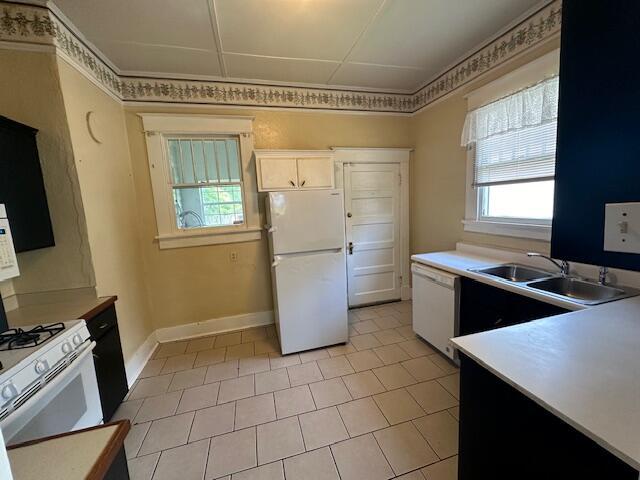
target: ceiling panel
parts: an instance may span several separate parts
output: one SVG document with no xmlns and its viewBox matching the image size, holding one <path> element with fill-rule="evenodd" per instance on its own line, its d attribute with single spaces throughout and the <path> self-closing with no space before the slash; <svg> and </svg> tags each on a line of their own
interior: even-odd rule
<svg viewBox="0 0 640 480">
<path fill-rule="evenodd" d="M 412 90 L 417 88 L 424 78 L 425 72 L 422 70 L 410 68 L 349 63 L 341 65 L 331 80 L 331 85 L 337 85 L 358 86 L 370 88 Z"/>
<path fill-rule="evenodd" d="M 172 75 L 190 75 L 217 76 L 221 75 L 217 53 L 213 50 L 151 45 L 126 42 L 104 42 L 104 52 L 110 60 L 124 72 L 138 72 L 161 73 Z"/>
<path fill-rule="evenodd" d="M 323 84 L 327 82 L 331 75 L 340 64 L 338 62 L 283 59 L 270 57 L 228 54 L 224 55 L 228 76 L 236 78 L 270 80 L 284 82 Z"/>
<path fill-rule="evenodd" d="M 216 8 L 223 52 L 298 58 L 330 60 L 342 60 L 376 11 L 383 0 L 214 0 Z"/>
<path fill-rule="evenodd" d="M 471 49 L 478 46 L 537 4 L 541 0 L 54 0 L 55 4 L 86 38 L 98 47 L 106 57 L 122 71 L 178 78 L 197 76 L 238 80 L 341 85 L 371 89 L 414 90 Z M 218 63 L 220 54 L 224 58 L 226 69 Z"/>
<path fill-rule="evenodd" d="M 207 0 L 55 0 L 55 3 L 83 34 L 102 50 L 105 41 L 129 41 L 150 44 L 167 45 L 197 48 L 215 49 L 214 39 Z"/>
<path fill-rule="evenodd" d="M 436 74 L 469 50 L 486 40 L 530 8 L 539 3 L 539 0 L 387 0 L 383 9 L 349 56 L 348 61 L 389 65 L 421 67 L 425 69 L 426 76 L 424 80 Z"/>
</svg>

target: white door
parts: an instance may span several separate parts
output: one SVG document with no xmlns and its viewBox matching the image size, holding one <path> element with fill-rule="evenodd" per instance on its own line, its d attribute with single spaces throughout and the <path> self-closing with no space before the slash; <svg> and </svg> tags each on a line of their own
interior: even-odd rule
<svg viewBox="0 0 640 480">
<path fill-rule="evenodd" d="M 283 254 L 344 248 L 345 237 L 344 233 L 343 208 L 343 199 L 342 192 L 338 190 L 311 190 L 307 191 L 270 192 L 268 198 L 268 221 L 271 226 L 273 254 Z"/>
<path fill-rule="evenodd" d="M 350 307 L 366 304 L 401 299 L 400 240 L 400 168 L 398 164 L 359 164 L 345 164 L 344 169 L 348 286 L 348 298 Z"/>
</svg>

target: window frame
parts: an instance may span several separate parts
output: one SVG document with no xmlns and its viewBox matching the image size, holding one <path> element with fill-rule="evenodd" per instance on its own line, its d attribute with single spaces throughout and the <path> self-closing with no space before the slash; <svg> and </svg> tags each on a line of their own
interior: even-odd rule
<svg viewBox="0 0 640 480">
<path fill-rule="evenodd" d="M 255 169 L 251 167 L 254 147 L 252 127 L 253 117 L 241 116 L 143 114 L 138 114 L 142 119 L 146 139 L 150 174 L 152 186 L 158 233 L 155 238 L 158 242 L 160 249 L 261 240 L 261 230 L 258 205 L 258 196 Z M 193 138 L 202 137 L 229 136 L 237 136 L 239 145 L 244 222 L 237 225 L 197 227 L 186 229 L 180 229 L 177 224 L 173 193 L 173 183 L 168 152 L 168 138 L 185 137 Z"/>
</svg>

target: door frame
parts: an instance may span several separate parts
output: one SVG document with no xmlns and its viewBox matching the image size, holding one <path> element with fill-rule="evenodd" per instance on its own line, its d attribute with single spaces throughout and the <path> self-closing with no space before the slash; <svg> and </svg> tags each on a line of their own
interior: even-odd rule
<svg viewBox="0 0 640 480">
<path fill-rule="evenodd" d="M 400 258 L 401 294 L 401 300 L 410 300 L 412 295 L 411 288 L 410 253 L 409 207 L 409 187 L 410 183 L 409 174 L 409 163 L 411 156 L 412 148 L 373 148 L 331 147 L 335 154 L 335 167 L 336 189 L 344 190 L 344 164 L 399 164 L 400 178 Z"/>
</svg>

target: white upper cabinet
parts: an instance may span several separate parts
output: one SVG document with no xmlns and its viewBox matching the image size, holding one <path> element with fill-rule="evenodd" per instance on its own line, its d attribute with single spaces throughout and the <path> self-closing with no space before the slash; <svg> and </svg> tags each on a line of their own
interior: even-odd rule
<svg viewBox="0 0 640 480">
<path fill-rule="evenodd" d="M 334 176 L 333 157 L 323 156 L 309 157 L 297 158 L 297 165 L 298 185 L 302 188 L 308 188 L 331 189 L 334 185 Z"/>
<path fill-rule="evenodd" d="M 297 165 L 295 157 L 259 157 L 256 154 L 256 162 L 258 170 L 258 191 L 284 190 L 295 189 L 298 187 L 297 176 Z"/>
<path fill-rule="evenodd" d="M 334 156 L 332 151 L 306 151 L 284 150 L 255 150 L 255 156 L 259 191 L 270 191 L 316 189 L 333 189 L 335 184 L 334 163 Z"/>
</svg>

